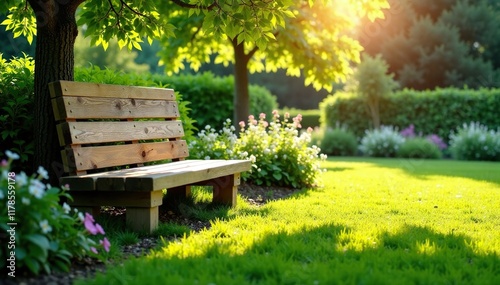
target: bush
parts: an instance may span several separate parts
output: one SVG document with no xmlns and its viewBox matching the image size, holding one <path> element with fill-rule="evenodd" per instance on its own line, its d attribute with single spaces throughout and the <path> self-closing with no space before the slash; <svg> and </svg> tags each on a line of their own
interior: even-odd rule
<svg viewBox="0 0 500 285">
<path fill-rule="evenodd" d="M 265 113 L 261 113 L 258 121 L 251 115 L 247 124 L 240 122 L 241 130 L 239 139 L 234 133 L 235 129 L 231 124 L 231 120 L 227 119 L 223 128 L 218 132 L 213 128 L 208 126 L 198 134 L 198 139 L 189 143 L 191 158 L 208 159 L 249 159 L 253 162 L 252 172 L 243 174 L 244 180 L 260 185 L 290 186 L 296 188 L 316 185 L 321 171 L 318 158 L 325 159 L 327 155 L 319 155 L 320 149 L 315 146 L 309 147 L 310 138 L 312 129 L 299 135 L 297 128 L 300 121 L 300 116 L 294 117 L 291 122 L 289 117 L 285 115 L 282 121 L 277 111 L 275 111 L 271 122 L 267 122 Z"/>
<path fill-rule="evenodd" d="M 448 88 L 429 91 L 402 90 L 383 97 L 380 102 L 380 114 L 381 124 L 394 126 L 402 129 L 412 124 L 424 134 L 435 134 L 444 139 L 447 144 L 450 130 L 454 130 L 465 122 L 478 121 L 490 128 L 497 128 L 500 124 L 500 117 L 497 112 L 500 108 L 500 89 L 463 90 Z M 347 125 L 352 132 L 358 137 L 363 137 L 365 129 L 370 129 L 371 118 L 363 100 L 351 93 L 339 92 L 334 95 L 328 96 L 320 105 L 322 125 L 334 127 L 337 122 Z"/>
<path fill-rule="evenodd" d="M 34 153 L 33 130 L 34 88 L 33 76 L 34 74 L 34 59 L 26 55 L 22 58 L 14 58 L 8 62 L 0 55 L 0 108 L 1 112 L 0 119 L 0 130 L 1 142 L 0 149 L 9 149 L 20 154 L 20 158 L 19 163 L 16 163 L 16 170 L 21 165 L 25 165 L 32 161 Z"/>
<path fill-rule="evenodd" d="M 415 138 L 407 139 L 401 146 L 397 152 L 397 157 L 410 158 L 421 158 L 438 159 L 442 157 L 442 153 L 437 145 L 427 139 L 423 138 L 417 138 L 419 137 Z"/>
<path fill-rule="evenodd" d="M 158 75 L 153 75 L 152 80 L 161 84 L 167 84 L 182 94 L 184 99 L 190 102 L 192 118 L 196 121 L 195 126 L 200 129 L 207 125 L 215 126 L 223 124 L 226 118 L 232 118 L 234 107 L 234 79 L 232 76 L 222 77 L 217 77 L 208 71 L 204 73 L 194 75 L 188 74 L 172 76 Z M 250 114 L 259 114 L 256 112 L 263 112 L 269 116 L 278 106 L 276 97 L 263 87 L 249 85 L 250 107 Z"/>
<path fill-rule="evenodd" d="M 356 155 L 358 146 L 357 140 L 353 133 L 351 132 L 344 126 L 337 125 L 335 128 L 328 128 L 322 131 L 322 136 L 320 137 L 319 144 L 322 153 L 329 155 L 338 156 L 351 156 Z"/>
<path fill-rule="evenodd" d="M 1 160 L 0 193 L 0 230 L 7 232 L 6 236 L 0 238 L 2 246 L 0 250 L 0 267 L 9 270 L 9 276 L 14 277 L 16 269 L 21 272 L 26 271 L 36 275 L 42 272 L 50 273 L 54 270 L 59 271 L 68 271 L 73 258 L 81 258 L 87 255 L 103 259 L 103 255 L 97 251 L 98 246 L 108 252 L 110 245 L 101 226 L 95 223 L 92 216 L 87 213 L 83 214 L 65 203 L 61 204 L 61 199 L 72 199 L 65 188 L 61 189 L 44 184 L 43 180 L 48 178 L 47 172 L 41 166 L 36 173 L 29 178 L 24 172 L 18 173 L 12 172 L 10 168 L 12 161 L 18 159 L 19 155 L 6 150 L 7 160 Z M 91 236 L 97 235 L 101 238 L 98 244 Z"/>
<path fill-rule="evenodd" d="M 393 126 L 381 126 L 381 129 L 367 130 L 366 135 L 362 138 L 361 142 L 360 149 L 365 155 L 376 157 L 395 157 L 397 152 L 405 140 L 396 130 Z"/>
<path fill-rule="evenodd" d="M 462 127 L 457 128 L 456 132 L 452 132 L 450 135 L 450 151 L 453 158 L 461 160 L 477 160 L 496 161 L 500 161 L 500 131 L 496 131 L 490 130 L 485 126 L 477 122 L 472 122 L 468 125 L 464 123 Z"/>
</svg>

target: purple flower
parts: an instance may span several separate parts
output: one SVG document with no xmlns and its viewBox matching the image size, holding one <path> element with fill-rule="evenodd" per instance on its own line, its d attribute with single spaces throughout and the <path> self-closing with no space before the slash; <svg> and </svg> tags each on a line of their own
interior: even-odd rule
<svg viewBox="0 0 500 285">
<path fill-rule="evenodd" d="M 98 233 L 102 234 L 103 236 L 105 233 L 104 231 L 103 228 L 101 227 L 102 226 L 96 223 L 95 226 L 96 229 Z"/>
<path fill-rule="evenodd" d="M 415 137 L 415 129 L 413 124 L 410 125 L 410 126 L 400 132 L 400 136 L 401 135 L 406 138 L 411 138 Z"/>
<path fill-rule="evenodd" d="M 94 247 L 90 247 L 90 249 L 94 254 L 98 254 L 98 252 L 96 248 Z"/>
<path fill-rule="evenodd" d="M 100 244 L 103 245 L 105 251 L 108 252 L 109 252 L 110 246 L 111 245 L 108 239 L 105 237 L 104 239 L 100 241 Z"/>
<path fill-rule="evenodd" d="M 426 137 L 427 139 L 428 140 L 433 143 L 437 146 L 442 150 L 447 148 L 447 146 L 444 142 L 439 136 L 435 134 L 432 134 Z"/>
</svg>

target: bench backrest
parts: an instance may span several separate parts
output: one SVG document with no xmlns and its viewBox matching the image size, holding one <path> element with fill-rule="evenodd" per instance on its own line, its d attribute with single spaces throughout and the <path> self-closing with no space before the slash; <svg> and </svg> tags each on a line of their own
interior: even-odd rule
<svg viewBox="0 0 500 285">
<path fill-rule="evenodd" d="M 178 120 L 180 116 L 178 106 L 173 89 L 114 85 L 65 81 L 58 81 L 49 84 L 55 118 L 62 152 L 62 156 L 65 172 L 71 175 L 78 175 L 85 174 L 89 170 L 128 165 L 136 166 L 148 162 L 163 160 L 182 160 L 189 155 L 186 142 L 182 139 L 184 132 L 181 121 Z"/>
</svg>

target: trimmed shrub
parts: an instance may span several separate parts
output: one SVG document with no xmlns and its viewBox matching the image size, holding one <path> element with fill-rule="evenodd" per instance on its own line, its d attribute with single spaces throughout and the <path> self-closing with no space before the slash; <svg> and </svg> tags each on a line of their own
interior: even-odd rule
<svg viewBox="0 0 500 285">
<path fill-rule="evenodd" d="M 358 143 L 355 135 L 351 132 L 344 126 L 338 126 L 334 128 L 326 128 L 326 130 L 320 131 L 321 133 L 318 144 L 320 146 L 321 152 L 328 155 L 339 156 L 353 156 L 357 154 Z"/>
<path fill-rule="evenodd" d="M 477 122 L 472 122 L 468 125 L 464 123 L 462 127 L 457 128 L 456 132 L 452 132 L 450 135 L 450 151 L 453 158 L 461 160 L 477 160 L 496 161 L 500 161 L 500 131 L 496 131 L 490 130 L 485 126 Z"/>
<path fill-rule="evenodd" d="M 435 134 L 444 139 L 447 144 L 450 130 L 456 129 L 465 122 L 478 121 L 490 128 L 500 127 L 500 117 L 497 112 L 500 108 L 500 89 L 462 90 L 449 88 L 426 91 L 403 90 L 381 98 L 380 105 L 380 117 L 382 125 L 391 125 L 402 129 L 412 124 L 423 134 Z M 337 122 L 347 125 L 352 132 L 358 137 L 363 137 L 365 129 L 371 129 L 371 118 L 363 100 L 353 94 L 345 92 L 340 92 L 329 96 L 320 104 L 322 126 L 334 127 Z"/>
<path fill-rule="evenodd" d="M 418 137 L 416 138 L 407 139 L 400 147 L 397 152 L 397 157 L 410 158 L 419 158 L 438 159 L 442 157 L 442 153 L 437 145 L 425 138 L 420 138 Z"/>
<path fill-rule="evenodd" d="M 381 126 L 381 129 L 367 130 L 365 135 L 361 141 L 360 149 L 365 155 L 375 157 L 395 157 L 397 152 L 405 140 L 397 131 L 394 127 L 390 126 Z"/>
</svg>

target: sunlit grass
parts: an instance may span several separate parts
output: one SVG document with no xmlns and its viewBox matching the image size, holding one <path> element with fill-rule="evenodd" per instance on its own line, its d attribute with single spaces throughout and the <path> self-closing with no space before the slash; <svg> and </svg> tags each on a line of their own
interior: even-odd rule
<svg viewBox="0 0 500 285">
<path fill-rule="evenodd" d="M 323 176 L 324 187 L 304 190 L 287 199 L 271 202 L 259 208 L 249 205 L 240 198 L 238 208 L 228 210 L 218 219 L 213 219 L 211 229 L 169 242 L 149 256 L 125 262 L 124 266 L 110 268 L 106 274 L 80 284 L 135 284 L 139 281 L 144 284 L 226 284 L 500 284 L 500 164 L 475 162 L 350 158 L 329 160 L 322 165 L 327 169 Z"/>
</svg>

